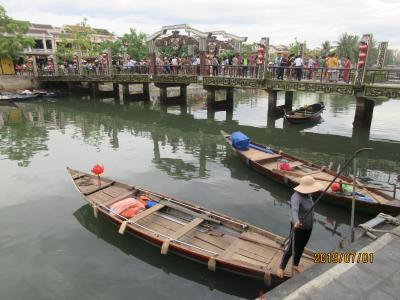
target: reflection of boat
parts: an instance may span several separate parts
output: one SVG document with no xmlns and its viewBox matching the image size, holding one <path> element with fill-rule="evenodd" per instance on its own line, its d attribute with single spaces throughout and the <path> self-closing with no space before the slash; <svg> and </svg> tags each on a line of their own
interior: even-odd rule
<svg viewBox="0 0 400 300">
<path fill-rule="evenodd" d="M 91 206 L 86 204 L 74 212 L 74 216 L 83 227 L 100 239 L 116 247 L 127 255 L 130 255 L 143 262 L 159 269 L 168 274 L 172 273 L 176 276 L 207 286 L 211 290 L 217 290 L 238 297 L 248 299 L 253 299 L 258 296 L 260 288 L 266 291 L 266 288 L 262 282 L 234 274 L 224 272 L 223 276 L 218 272 L 211 272 L 201 265 L 178 256 L 169 256 L 167 259 L 160 255 L 157 248 L 131 236 L 124 238 L 117 234 L 114 226 L 110 226 L 109 222 L 103 218 L 94 218 Z"/>
<path fill-rule="evenodd" d="M 292 187 L 298 186 L 301 176 L 311 175 L 325 187 L 333 180 L 337 173 L 310 162 L 297 158 L 286 153 L 269 148 L 264 145 L 251 142 L 249 150 L 239 150 L 233 147 L 232 148 L 239 157 L 254 169 L 264 175 L 276 181 Z M 366 186 L 360 184 L 356 184 L 356 207 L 366 212 L 373 213 L 383 212 L 395 215 L 400 214 L 400 201 L 390 196 L 375 188 Z M 329 189 L 323 199 L 334 204 L 350 207 L 352 199 L 352 193 L 344 190 L 335 192 Z M 353 190 L 352 179 L 344 176 L 340 176 L 337 182 L 342 182 L 344 187 L 348 190 Z M 227 143 L 232 146 L 230 135 L 225 132 L 221 131 Z"/>
<path fill-rule="evenodd" d="M 0 101 L 19 101 L 26 100 L 36 98 L 40 95 L 30 94 L 21 94 L 17 93 L 15 94 L 4 94 L 0 95 Z"/>
<path fill-rule="evenodd" d="M 290 112 L 284 112 L 284 118 L 289 122 L 293 124 L 300 124 L 311 121 L 317 121 L 319 120 L 324 109 L 325 108 L 323 103 L 321 102 L 322 103 L 318 103 L 306 106 L 306 105 L 295 110 Z"/>
<path fill-rule="evenodd" d="M 243 222 L 186 202 L 168 197 L 128 185 L 101 178 L 100 188 L 97 177 L 70 169 L 68 169 L 76 187 L 88 202 L 93 205 L 95 213 L 99 212 L 116 224 L 120 225 L 120 231 L 127 231 L 151 243 L 161 247 L 161 253 L 165 254 L 170 251 L 184 257 L 208 265 L 209 270 L 221 269 L 247 276 L 263 279 L 269 284 L 280 281 L 276 274 L 284 248 L 282 244 L 283 238 L 269 232 Z M 130 197 L 138 198 L 144 195 L 155 201 L 154 206 L 140 212 L 128 220 L 119 214 L 115 214 L 109 207 Z M 302 259 L 305 269 L 313 265 L 313 252 L 306 249 Z M 290 277 L 290 273 L 286 273 L 285 278 Z"/>
</svg>

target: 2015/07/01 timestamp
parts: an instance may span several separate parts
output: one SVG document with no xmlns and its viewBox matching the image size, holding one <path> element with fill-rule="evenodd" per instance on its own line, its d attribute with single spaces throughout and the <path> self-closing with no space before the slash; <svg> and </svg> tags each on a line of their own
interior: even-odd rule
<svg viewBox="0 0 400 300">
<path fill-rule="evenodd" d="M 314 253 L 314 263 L 373 263 L 374 255 L 374 253 L 362 252 L 357 252 L 359 253 L 353 252 L 318 252 Z"/>
</svg>

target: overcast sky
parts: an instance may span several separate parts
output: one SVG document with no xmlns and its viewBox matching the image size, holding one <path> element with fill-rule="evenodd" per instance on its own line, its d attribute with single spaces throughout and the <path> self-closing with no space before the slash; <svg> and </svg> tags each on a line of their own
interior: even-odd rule
<svg viewBox="0 0 400 300">
<path fill-rule="evenodd" d="M 400 0 L 336 0 L 332 1 L 322 0 L 260 0 L 240 1 L 232 0 L 228 1 L 210 0 L 195 1 L 185 0 L 79 0 L 0 0 L 0 4 L 4 6 L 10 16 L 14 18 L 58 26 L 65 24 L 76 24 L 86 17 L 91 27 L 105 28 L 119 35 L 127 32 L 130 27 L 149 34 L 159 30 L 161 26 L 187 23 L 197 29 L 205 31 L 214 30 L 223 30 L 241 36 L 247 36 L 250 42 L 259 41 L 261 36 L 269 36 L 271 44 L 288 44 L 296 38 L 301 41 L 306 40 L 308 46 L 319 46 L 325 40 L 337 41 L 339 35 L 344 32 L 360 34 L 365 33 L 373 33 L 375 39 L 379 41 L 388 40 L 390 48 L 400 48 Z"/>
</svg>

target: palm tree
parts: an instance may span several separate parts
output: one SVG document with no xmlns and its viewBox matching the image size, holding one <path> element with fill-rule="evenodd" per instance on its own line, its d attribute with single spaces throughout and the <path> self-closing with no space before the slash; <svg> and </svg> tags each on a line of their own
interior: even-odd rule
<svg viewBox="0 0 400 300">
<path fill-rule="evenodd" d="M 330 41 L 327 40 L 323 42 L 321 46 L 322 47 L 321 54 L 323 56 L 327 56 L 329 53 L 332 47 Z"/>
<path fill-rule="evenodd" d="M 355 62 L 357 58 L 358 54 L 358 50 L 359 36 L 346 33 L 344 33 L 339 37 L 339 41 L 335 42 L 337 43 L 337 53 L 339 57 L 345 57 L 349 56 L 351 61 Z"/>
</svg>

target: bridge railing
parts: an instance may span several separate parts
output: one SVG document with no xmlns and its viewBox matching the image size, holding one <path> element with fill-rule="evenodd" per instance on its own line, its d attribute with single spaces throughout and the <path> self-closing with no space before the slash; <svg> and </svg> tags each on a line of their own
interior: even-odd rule
<svg viewBox="0 0 400 300">
<path fill-rule="evenodd" d="M 262 66 L 256 65 L 205 65 L 205 76 L 218 76 L 227 77 L 248 78 L 260 78 L 262 74 L 258 73 L 262 70 Z"/>
<path fill-rule="evenodd" d="M 123 75 L 142 74 L 149 74 L 149 66 L 145 65 L 136 65 L 134 66 L 113 66 L 112 73 L 114 75 Z"/>
<path fill-rule="evenodd" d="M 370 85 L 379 84 L 400 85 L 400 69 L 367 69 L 364 81 L 365 84 Z"/>
<path fill-rule="evenodd" d="M 169 75 L 167 74 L 174 75 L 199 75 L 200 73 L 200 65 L 160 65 L 156 66 L 157 74 L 162 74 Z"/>
<path fill-rule="evenodd" d="M 354 79 L 356 69 L 351 68 L 309 68 L 304 66 L 302 67 L 287 67 L 269 66 L 267 69 L 267 79 L 282 80 L 304 80 L 320 82 L 325 82 L 352 83 Z"/>
</svg>

